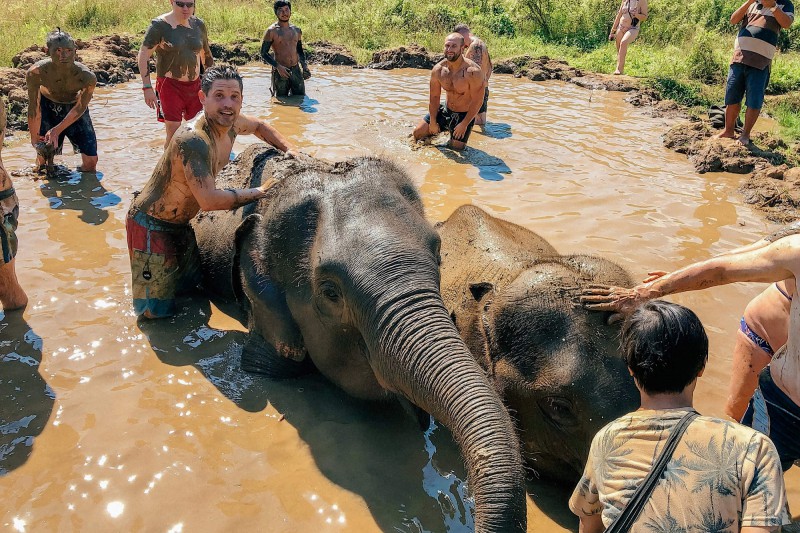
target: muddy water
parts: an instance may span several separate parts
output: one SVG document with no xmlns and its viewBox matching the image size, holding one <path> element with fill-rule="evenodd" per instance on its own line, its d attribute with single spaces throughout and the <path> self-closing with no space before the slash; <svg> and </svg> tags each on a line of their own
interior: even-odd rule
<svg viewBox="0 0 800 533">
<path fill-rule="evenodd" d="M 136 83 L 98 91 L 91 107 L 99 138 L 101 179 L 81 177 L 47 182 L 14 178 L 22 206 L 18 271 L 31 303 L 23 316 L 11 315 L 0 318 L 0 526 L 17 531 L 222 531 L 255 530 L 281 532 L 356 531 L 464 531 L 471 526 L 459 458 L 447 432 L 434 426 L 422 433 L 401 409 L 353 401 L 319 378 L 273 383 L 238 371 L 237 360 L 243 337 L 239 324 L 206 302 L 190 301 L 176 320 L 140 329 L 132 315 L 124 219 L 133 191 L 141 187 L 158 159 L 163 133 L 144 105 Z M 407 166 L 421 188 L 431 220 L 443 220 L 460 204 L 472 203 L 541 233 L 563 252 L 593 252 L 618 260 L 637 277 L 654 268 L 671 269 L 757 239 L 772 228 L 739 200 L 737 175 L 696 175 L 683 156 L 662 149 L 659 137 L 668 124 L 624 103 L 621 94 L 594 92 L 555 82 L 540 84 L 504 76 L 493 77 L 488 128 L 475 130 L 463 157 L 434 146 L 413 150 L 406 137 L 426 110 L 427 71 L 382 72 L 316 67 L 303 103 L 287 105 L 268 101 L 268 71 L 246 67 L 245 112 L 266 118 L 306 152 L 332 160 L 370 153 L 390 156 Z M 712 350 L 710 363 L 698 389 L 698 406 L 706 413 L 721 414 L 738 316 L 760 286 L 741 284 L 673 298 L 695 309 L 708 327 Z M 544 484 L 533 484 L 529 501 L 529 531 L 573 530 L 576 523 L 564 506 L 566 495 Z M 21 136 L 3 152 L 10 171 L 28 166 L 33 151 Z M 795 471 L 788 476 L 791 505 L 800 507 L 800 479 Z M 74 167 L 78 156 L 61 158 Z"/>
</svg>

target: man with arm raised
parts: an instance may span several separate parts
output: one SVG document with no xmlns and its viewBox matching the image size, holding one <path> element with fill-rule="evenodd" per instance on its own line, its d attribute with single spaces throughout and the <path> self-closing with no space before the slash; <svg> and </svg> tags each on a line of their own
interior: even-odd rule
<svg viewBox="0 0 800 533">
<path fill-rule="evenodd" d="M 199 256 L 189 221 L 200 211 L 233 209 L 265 197 L 269 188 L 276 183 L 273 179 L 254 189 L 216 189 L 215 177 L 227 162 L 237 135 L 252 134 L 294 158 L 294 150 L 279 132 L 262 120 L 240 114 L 242 103 L 242 80 L 237 71 L 230 66 L 218 66 L 205 71 L 199 96 L 205 114 L 198 119 L 192 128 L 181 129 L 175 134 L 141 193 L 136 196 L 129 210 L 126 225 L 132 276 L 134 307 L 137 315 L 152 318 L 171 316 L 175 311 L 175 297 L 178 292 L 191 289 L 198 284 Z"/>
</svg>

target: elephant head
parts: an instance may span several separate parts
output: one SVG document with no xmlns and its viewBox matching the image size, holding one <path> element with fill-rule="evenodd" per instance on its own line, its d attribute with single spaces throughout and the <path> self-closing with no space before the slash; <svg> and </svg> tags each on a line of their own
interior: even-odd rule
<svg viewBox="0 0 800 533">
<path fill-rule="evenodd" d="M 443 273 L 442 288 L 451 316 L 475 357 L 486 371 L 515 419 L 526 462 L 537 474 L 566 482 L 576 481 L 583 469 L 592 438 L 601 427 L 615 418 L 638 407 L 639 397 L 619 350 L 618 325 L 608 325 L 609 314 L 585 311 L 577 301 L 581 288 L 591 283 L 606 283 L 622 286 L 633 286 L 630 277 L 621 267 L 605 259 L 584 255 L 560 256 L 544 239 L 526 229 L 495 218 L 472 206 L 458 209 L 439 229 L 442 239 Z"/>
<path fill-rule="evenodd" d="M 463 453 L 476 508 L 477 531 L 525 531 L 524 473 L 512 422 L 500 399 L 452 324 L 439 292 L 439 236 L 424 217 L 420 197 L 407 175 L 393 163 L 375 158 L 361 158 L 334 165 L 278 160 L 275 152 L 264 147 L 249 148 L 217 181 L 223 186 L 257 186 L 265 175 L 282 178 L 272 197 L 232 213 L 200 216 L 194 225 L 208 283 L 235 296 L 247 311 L 250 339 L 242 355 L 244 367 L 282 378 L 315 368 L 352 395 L 373 399 L 400 397 L 425 410 L 451 430 Z"/>
</svg>

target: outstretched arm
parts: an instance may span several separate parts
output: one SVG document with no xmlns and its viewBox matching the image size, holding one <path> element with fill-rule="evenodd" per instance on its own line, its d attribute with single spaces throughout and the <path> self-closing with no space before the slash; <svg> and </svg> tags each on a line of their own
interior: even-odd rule
<svg viewBox="0 0 800 533">
<path fill-rule="evenodd" d="M 44 141 L 53 144 L 57 143 L 59 135 L 67 128 L 80 118 L 86 112 L 96 86 L 96 79 L 93 73 L 89 78 L 87 74 L 88 84 L 81 91 L 77 101 L 61 122 L 46 133 Z"/>
<path fill-rule="evenodd" d="M 297 156 L 297 150 L 274 128 L 264 121 L 247 115 L 239 115 L 234 127 L 238 135 L 245 135 L 252 134 L 274 147 L 292 157 Z"/>
<path fill-rule="evenodd" d="M 178 157 L 183 166 L 187 182 L 190 190 L 201 209 L 207 211 L 233 209 L 265 197 L 268 189 L 275 184 L 275 180 L 269 180 L 260 187 L 245 189 L 217 189 L 210 165 L 211 158 L 208 144 L 197 138 L 190 138 L 180 142 Z"/>
<path fill-rule="evenodd" d="M 429 131 L 430 135 L 434 135 L 438 134 L 440 130 L 437 119 L 440 104 L 441 92 L 441 83 L 439 79 L 439 72 L 441 70 L 437 64 L 431 72 L 429 92 L 429 112 L 430 118 Z"/>
<path fill-rule="evenodd" d="M 631 312 L 639 305 L 649 300 L 676 293 L 697 290 L 737 282 L 775 282 L 794 276 L 794 270 L 800 261 L 800 236 L 791 236 L 760 248 L 715 257 L 711 259 L 693 264 L 659 278 L 651 282 L 639 285 L 631 289 L 606 286 L 593 286 L 582 291 L 581 302 L 587 309 L 603 311 Z"/>
<path fill-rule="evenodd" d="M 26 81 L 28 89 L 28 109 L 27 116 L 31 143 L 34 147 L 41 139 L 39 134 L 41 125 L 40 102 L 40 75 L 37 68 L 31 66 L 26 75 Z"/>
</svg>

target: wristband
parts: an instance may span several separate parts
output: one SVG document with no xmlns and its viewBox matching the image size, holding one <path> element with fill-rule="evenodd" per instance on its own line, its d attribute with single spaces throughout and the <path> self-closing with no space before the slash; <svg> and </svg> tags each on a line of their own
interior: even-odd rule
<svg viewBox="0 0 800 533">
<path fill-rule="evenodd" d="M 143 86 L 142 89 L 144 91 L 148 89 L 152 89 L 152 86 Z"/>
</svg>

